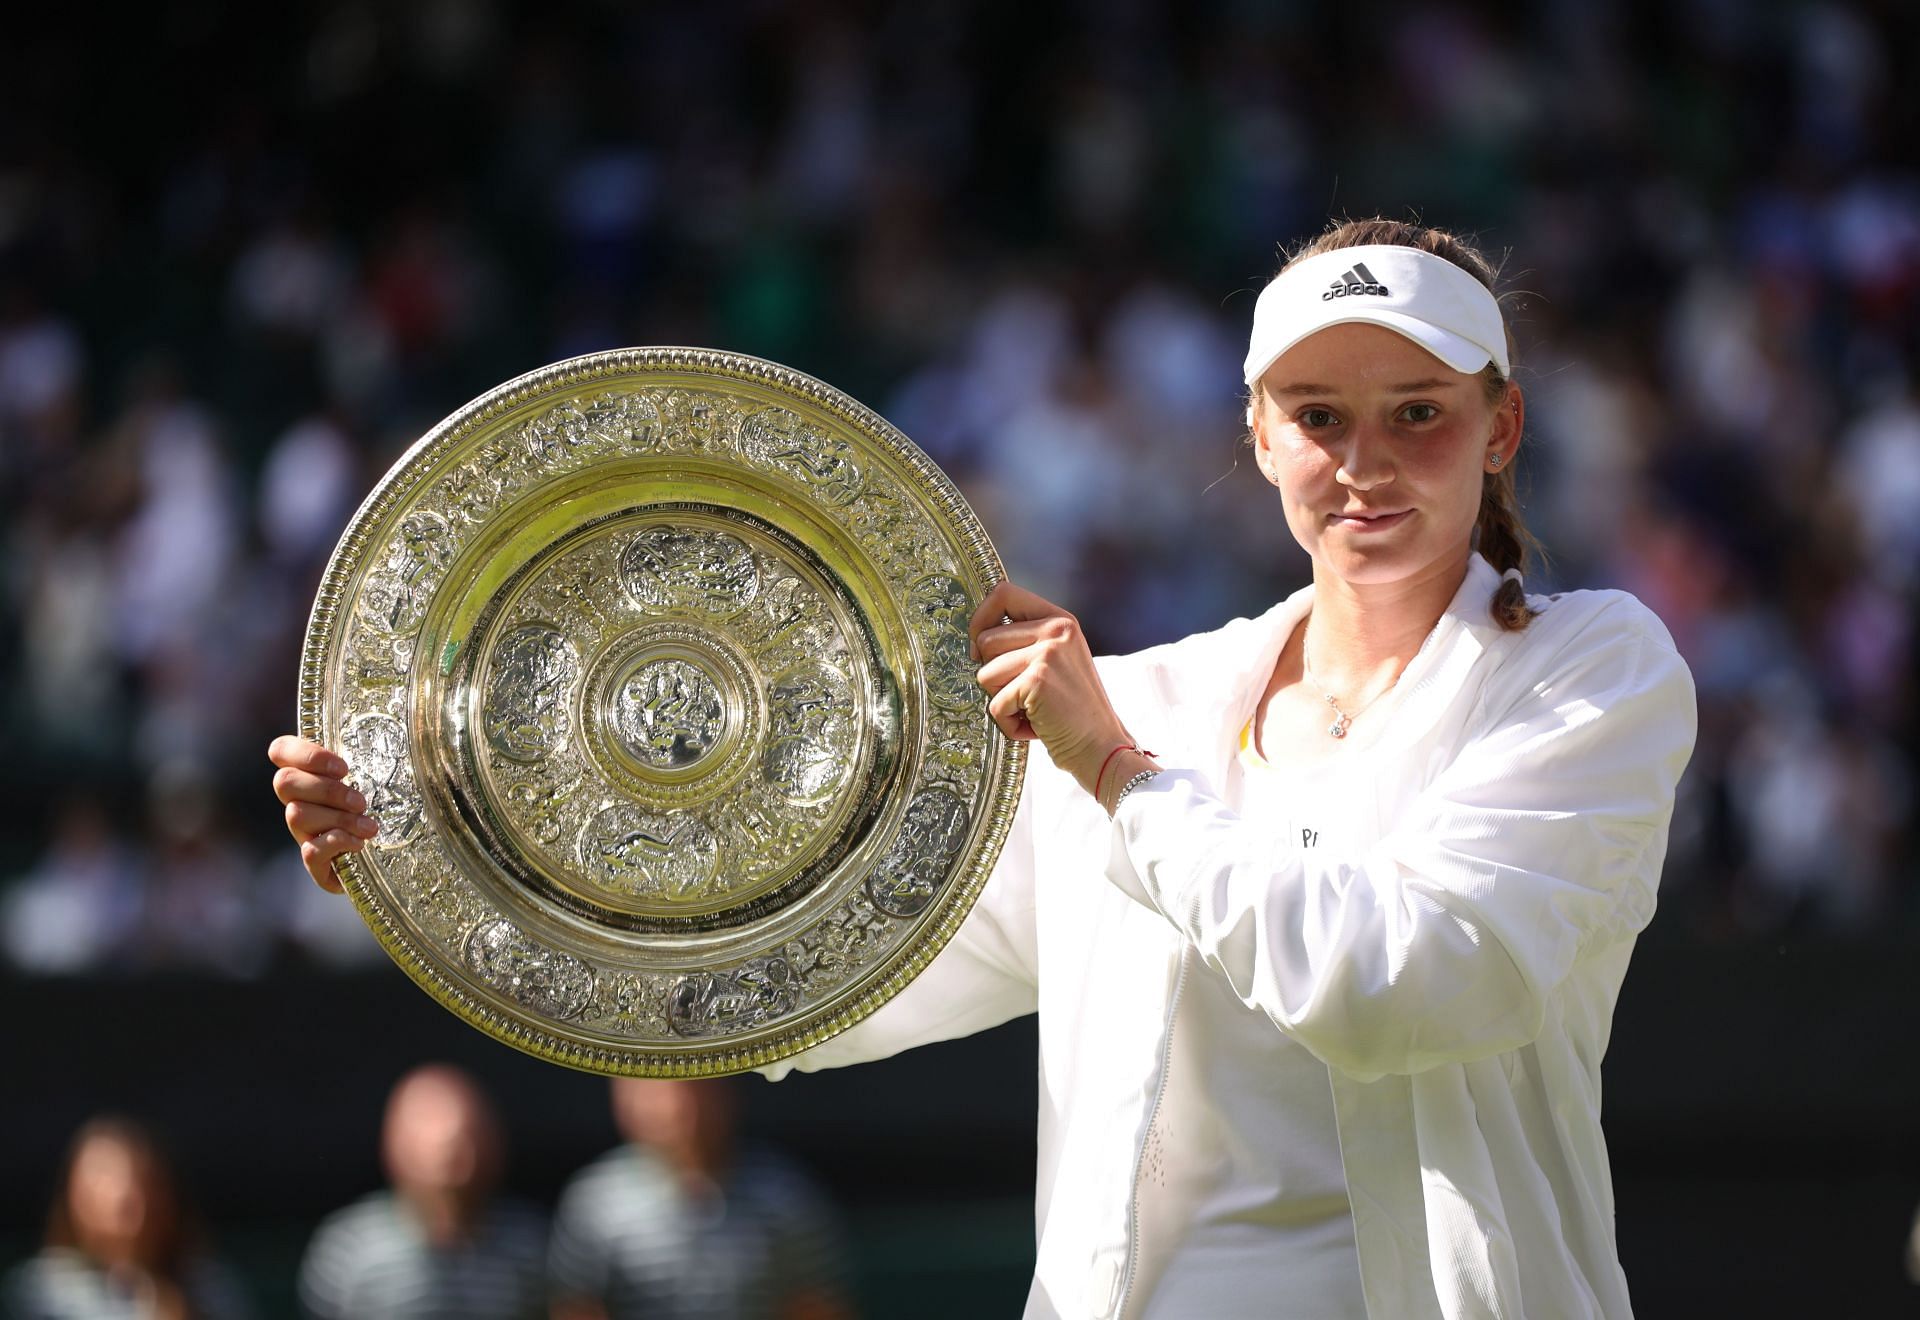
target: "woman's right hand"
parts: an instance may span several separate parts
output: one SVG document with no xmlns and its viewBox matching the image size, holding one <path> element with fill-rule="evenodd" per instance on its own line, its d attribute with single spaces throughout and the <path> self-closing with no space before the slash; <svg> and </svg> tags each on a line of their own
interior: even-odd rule
<svg viewBox="0 0 1920 1320">
<path fill-rule="evenodd" d="M 272 740 L 268 756 L 278 768 L 273 776 L 274 793 L 284 805 L 287 826 L 299 846 L 303 863 L 318 886 L 338 894 L 343 888 L 333 869 L 333 859 L 342 853 L 358 851 L 378 830 L 377 822 L 364 814 L 367 804 L 362 794 L 343 781 L 349 767 L 340 756 L 317 743 L 286 734 Z"/>
</svg>

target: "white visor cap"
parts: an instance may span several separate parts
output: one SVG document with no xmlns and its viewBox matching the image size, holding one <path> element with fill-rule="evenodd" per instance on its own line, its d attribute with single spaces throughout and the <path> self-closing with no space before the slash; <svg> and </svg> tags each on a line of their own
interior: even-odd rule
<svg viewBox="0 0 1920 1320">
<path fill-rule="evenodd" d="M 1252 386 L 1285 351 L 1315 332 L 1338 323 L 1363 322 L 1381 325 L 1412 339 L 1457 372 L 1474 373 L 1495 362 L 1503 375 L 1511 374 L 1503 324 L 1495 295 L 1475 277 L 1448 260 L 1418 249 L 1395 245 L 1364 245 L 1336 249 L 1294 262 L 1265 287 L 1256 303 L 1244 381 Z"/>
</svg>

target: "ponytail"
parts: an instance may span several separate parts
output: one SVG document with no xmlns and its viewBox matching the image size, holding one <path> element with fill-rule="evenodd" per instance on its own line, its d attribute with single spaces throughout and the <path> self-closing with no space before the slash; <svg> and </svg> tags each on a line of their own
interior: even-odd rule
<svg viewBox="0 0 1920 1320">
<path fill-rule="evenodd" d="M 1524 585 L 1519 579 L 1504 576 L 1510 569 L 1524 573 L 1528 555 L 1539 546 L 1520 518 L 1513 470 L 1508 468 L 1483 476 L 1482 499 L 1475 531 L 1478 552 L 1504 577 L 1491 601 L 1491 617 L 1505 631 L 1523 631 L 1538 613 L 1527 604 Z"/>
</svg>

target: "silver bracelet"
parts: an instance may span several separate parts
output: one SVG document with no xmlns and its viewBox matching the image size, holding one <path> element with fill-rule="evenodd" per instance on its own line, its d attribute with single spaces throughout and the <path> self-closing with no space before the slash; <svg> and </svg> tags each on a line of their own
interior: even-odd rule
<svg viewBox="0 0 1920 1320">
<path fill-rule="evenodd" d="M 1162 771 L 1158 768 L 1151 768 L 1140 771 L 1126 781 L 1119 790 L 1114 799 L 1110 815 L 1117 815 L 1120 804 L 1130 792 L 1156 777 Z"/>
</svg>

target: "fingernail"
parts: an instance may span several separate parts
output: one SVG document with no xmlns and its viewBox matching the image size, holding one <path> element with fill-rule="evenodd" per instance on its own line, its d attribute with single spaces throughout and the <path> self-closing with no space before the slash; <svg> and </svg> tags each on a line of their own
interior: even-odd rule
<svg viewBox="0 0 1920 1320">
<path fill-rule="evenodd" d="M 344 775 L 348 769 L 347 763 L 337 755 L 330 755 L 324 763 L 326 772 L 335 775 Z"/>
<path fill-rule="evenodd" d="M 364 835 L 370 837 L 377 833 L 378 823 L 372 817 L 361 815 L 355 822 L 356 828 Z"/>
<path fill-rule="evenodd" d="M 364 795 L 356 790 L 349 790 L 347 797 L 347 809 L 356 812 L 364 812 L 367 804 Z"/>
</svg>

